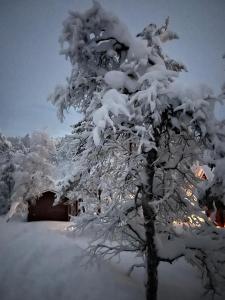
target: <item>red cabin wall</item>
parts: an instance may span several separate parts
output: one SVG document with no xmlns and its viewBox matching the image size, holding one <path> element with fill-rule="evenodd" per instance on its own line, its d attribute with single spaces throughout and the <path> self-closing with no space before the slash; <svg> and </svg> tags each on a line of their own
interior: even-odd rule
<svg viewBox="0 0 225 300">
<path fill-rule="evenodd" d="M 57 221 L 69 221 L 71 212 L 71 208 L 70 205 L 61 203 L 57 205 L 53 206 L 53 205 L 55 198 L 55 193 L 50 191 L 42 194 L 42 196 L 37 199 L 34 204 L 29 204 L 28 211 L 28 221 L 42 221 L 46 220 Z"/>
</svg>

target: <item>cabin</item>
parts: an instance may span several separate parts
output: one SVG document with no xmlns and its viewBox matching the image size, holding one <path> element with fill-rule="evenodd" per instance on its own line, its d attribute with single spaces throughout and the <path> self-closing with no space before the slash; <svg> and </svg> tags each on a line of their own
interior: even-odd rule
<svg viewBox="0 0 225 300">
<path fill-rule="evenodd" d="M 217 202 L 212 201 L 211 206 L 209 203 L 205 208 L 205 210 L 207 217 L 211 219 L 211 220 L 216 226 L 221 227 L 225 227 L 225 208 L 224 204 L 220 201 L 215 201 Z M 207 166 L 198 166 L 198 168 L 196 168 L 196 177 L 201 178 L 199 179 L 211 181 L 213 180 L 213 173 L 211 169 Z"/>
<path fill-rule="evenodd" d="M 54 206 L 54 202 L 56 197 L 56 192 L 54 191 L 44 191 L 41 195 L 34 199 L 30 199 L 28 202 L 28 213 L 27 220 L 28 222 L 33 221 L 69 221 L 71 216 L 75 216 L 79 213 L 78 202 L 79 201 L 76 201 L 72 203 L 67 197 L 61 198 L 60 203 Z"/>
</svg>

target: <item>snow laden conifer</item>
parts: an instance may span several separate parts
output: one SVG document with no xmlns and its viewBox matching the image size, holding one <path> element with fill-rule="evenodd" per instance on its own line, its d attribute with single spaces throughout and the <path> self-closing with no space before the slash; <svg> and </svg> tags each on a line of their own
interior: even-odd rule
<svg viewBox="0 0 225 300">
<path fill-rule="evenodd" d="M 10 207 L 10 199 L 11 197 L 14 184 L 13 174 L 14 170 L 14 166 L 12 162 L 13 150 L 12 144 L 11 143 L 5 136 L 0 133 L 0 214 L 6 214 L 8 211 Z"/>
<path fill-rule="evenodd" d="M 11 207 L 7 218 L 11 218 L 16 213 L 27 214 L 27 201 L 34 199 L 41 193 L 46 190 L 50 190 L 55 188 L 55 179 L 56 155 L 55 142 L 44 132 L 33 132 L 31 135 L 24 138 L 11 138 L 14 143 L 14 148 L 17 148 L 13 155 L 12 161 L 14 166 L 15 166 L 13 174 L 14 184 L 12 191 L 10 200 L 11 202 Z"/>
<path fill-rule="evenodd" d="M 185 90 L 177 87 L 174 82 L 180 71 L 185 70 L 185 66 L 168 57 L 162 50 L 163 43 L 178 38 L 177 34 L 169 30 L 169 18 L 161 28 L 151 23 L 134 38 L 123 23 L 102 8 L 98 2 L 94 2 L 93 7 L 84 13 L 71 12 L 63 24 L 63 30 L 60 40 L 63 54 L 71 60 L 72 72 L 65 87 L 58 86 L 50 99 L 58 108 L 58 114 L 62 120 L 64 111 L 72 107 L 84 114 L 84 120 L 74 126 L 73 137 L 77 141 L 74 154 L 77 167 L 74 176 L 62 186 L 63 193 L 72 193 L 90 204 L 101 208 L 96 214 L 82 218 L 82 227 L 87 226 L 91 221 L 100 224 L 91 252 L 109 258 L 123 251 L 132 251 L 143 255 L 147 273 L 146 296 L 147 300 L 157 300 L 158 274 L 158 266 L 160 262 L 171 262 L 183 256 L 201 270 L 205 288 L 213 293 L 220 292 L 224 278 L 224 234 L 218 229 L 214 228 L 199 207 L 197 202 L 187 196 L 186 190 L 199 185 L 192 170 L 193 164 L 197 161 L 204 164 L 217 159 L 216 155 L 223 138 L 219 133 L 218 125 L 214 119 L 213 109 L 216 101 L 209 89 L 203 86 L 196 91 L 189 89 Z M 182 230 L 178 232 L 175 225 L 179 221 L 182 225 Z"/>
</svg>

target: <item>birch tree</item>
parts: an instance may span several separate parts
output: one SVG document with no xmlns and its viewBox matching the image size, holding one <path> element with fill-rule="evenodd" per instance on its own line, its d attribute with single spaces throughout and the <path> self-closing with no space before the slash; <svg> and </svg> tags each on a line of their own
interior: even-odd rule
<svg viewBox="0 0 225 300">
<path fill-rule="evenodd" d="M 184 65 L 167 56 L 162 49 L 164 43 L 179 37 L 169 29 L 169 19 L 160 27 L 150 24 L 134 38 L 124 24 L 101 7 L 99 3 L 94 2 L 93 7 L 84 13 L 71 12 L 63 24 L 63 30 L 60 40 L 62 47 L 61 53 L 71 60 L 72 70 L 66 86 L 57 86 L 50 99 L 58 109 L 58 115 L 62 120 L 64 111 L 72 107 L 84 114 L 84 120 L 74 127 L 74 137 L 77 141 L 75 156 L 77 167 L 73 178 L 63 185 L 62 191 L 67 192 L 75 191 L 76 195 L 80 196 L 90 203 L 104 203 L 104 209 L 99 217 L 95 215 L 89 219 L 85 217 L 83 221 L 88 225 L 91 220 L 103 225 L 92 248 L 92 252 L 106 257 L 115 255 L 122 251 L 140 252 L 144 256 L 147 273 L 146 300 L 157 300 L 158 276 L 158 266 L 160 262 L 172 262 L 183 256 L 201 270 L 206 289 L 216 293 L 222 290 L 224 275 L 223 266 L 225 259 L 223 252 L 224 246 L 224 234 L 212 226 L 195 201 L 186 195 L 186 187 L 199 185 L 192 171 L 193 162 L 209 163 L 218 159 L 217 155 L 224 138 L 220 133 L 213 112 L 217 99 L 212 97 L 211 90 L 202 85 L 197 91 L 178 88 L 174 82 L 179 73 L 186 69 Z M 178 221 L 182 222 L 182 233 L 178 234 L 173 225 Z M 106 243 L 109 237 L 117 241 L 117 245 Z"/>
</svg>

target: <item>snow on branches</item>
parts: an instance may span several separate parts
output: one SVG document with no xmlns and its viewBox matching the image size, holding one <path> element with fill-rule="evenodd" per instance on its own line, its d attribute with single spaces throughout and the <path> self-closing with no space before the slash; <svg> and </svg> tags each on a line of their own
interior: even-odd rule
<svg viewBox="0 0 225 300">
<path fill-rule="evenodd" d="M 130 249 L 144 255 L 148 278 L 146 291 L 147 299 L 157 299 L 157 268 L 161 260 L 171 262 L 182 255 L 201 269 L 207 282 L 206 287 L 218 293 L 222 287 L 224 257 L 216 261 L 215 255 L 224 251 L 224 237 L 218 229 L 215 238 L 212 225 L 204 214 L 196 201 L 185 192 L 189 187 L 199 189 L 199 182 L 192 170 L 196 161 L 215 167 L 215 178 L 209 190 L 215 196 L 215 190 L 220 191 L 219 198 L 224 194 L 223 175 L 224 145 L 224 125 L 217 122 L 214 116 L 214 107 L 218 100 L 214 97 L 209 89 L 203 86 L 198 90 L 178 88 L 174 82 L 180 71 L 186 70 L 184 65 L 168 57 L 162 50 L 164 42 L 178 38 L 177 34 L 169 30 L 169 18 L 161 28 L 152 23 L 136 36 L 132 36 L 125 25 L 102 8 L 99 3 L 94 1 L 93 7 L 85 13 L 71 12 L 63 24 L 63 30 L 60 41 L 69 47 L 62 49 L 62 53 L 71 60 L 72 72 L 67 84 L 65 96 L 59 97 L 57 91 L 51 96 L 52 103 L 56 105 L 61 116 L 65 108 L 73 107 L 83 113 L 84 121 L 74 126 L 73 136 L 76 141 L 74 160 L 78 167 L 73 177 L 61 189 L 66 193 L 73 192 L 89 204 L 92 211 L 90 219 L 86 216 L 82 218 L 81 227 L 94 222 L 102 227 L 92 248 L 94 253 L 111 254 Z M 167 246 L 174 250 L 181 240 L 183 244 L 180 252 L 174 251 L 173 256 L 161 251 L 159 240 L 167 240 Z M 174 226 L 175 222 L 181 222 L 183 235 L 179 237 Z M 112 244 L 102 244 L 110 237 Z M 202 197 L 205 198 L 204 192 L 208 190 L 202 187 Z M 196 235 L 201 241 L 197 246 Z M 218 274 L 212 271 L 213 267 L 218 270 Z M 100 210 L 94 210 L 95 206 L 100 206 Z"/>
<path fill-rule="evenodd" d="M 0 214 L 5 214 L 9 210 L 10 204 L 10 199 L 14 183 L 13 177 L 14 167 L 11 160 L 12 158 L 12 145 L 10 141 L 4 136 L 0 133 Z"/>
<path fill-rule="evenodd" d="M 10 217 L 20 209 L 26 213 L 26 205 L 27 200 L 36 198 L 43 190 L 54 189 L 56 180 L 56 156 L 55 141 L 48 136 L 45 132 L 34 132 L 31 136 L 27 135 L 23 138 L 15 137 L 8 138 L 8 140 L 1 135 L 0 146 L 0 187 L 1 195 L 0 202 L 2 207 L 3 205 L 5 210 L 1 209 L 2 213 L 7 213 L 10 207 L 10 211 L 8 217 Z"/>
</svg>

